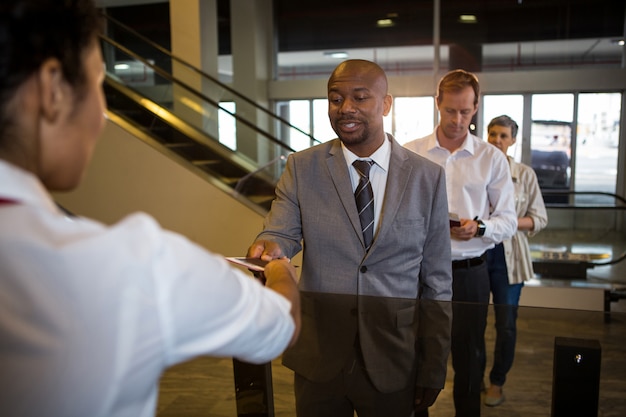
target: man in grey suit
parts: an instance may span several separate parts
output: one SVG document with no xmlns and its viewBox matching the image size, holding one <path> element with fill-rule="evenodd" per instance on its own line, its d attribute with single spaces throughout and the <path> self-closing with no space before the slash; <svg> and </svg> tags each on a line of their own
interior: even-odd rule
<svg viewBox="0 0 626 417">
<path fill-rule="evenodd" d="M 298 343 L 284 354 L 283 363 L 295 372 L 295 388 L 297 416 L 352 417 L 355 410 L 360 417 L 423 415 L 444 386 L 450 339 L 451 262 L 448 212 L 444 172 L 441 167 L 399 145 L 383 128 L 383 117 L 390 112 L 392 97 L 388 94 L 386 74 L 376 63 L 362 60 L 347 60 L 334 70 L 328 82 L 329 116 L 331 124 L 339 138 L 291 155 L 276 189 L 276 198 L 264 223 L 264 229 L 249 249 L 248 256 L 270 260 L 285 256 L 291 258 L 303 249 L 303 260 L 299 285 L 302 297 L 302 329 Z M 373 193 L 373 218 L 362 220 L 354 196 L 366 188 Z M 366 169 L 353 167 L 355 160 L 370 161 Z"/>
</svg>

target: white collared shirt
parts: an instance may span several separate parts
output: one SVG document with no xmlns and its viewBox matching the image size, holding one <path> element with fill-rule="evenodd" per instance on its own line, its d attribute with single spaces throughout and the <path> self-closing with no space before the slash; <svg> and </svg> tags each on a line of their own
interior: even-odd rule
<svg viewBox="0 0 626 417">
<path fill-rule="evenodd" d="M 452 240 L 452 259 L 456 260 L 477 257 L 500 242 L 511 237 L 517 229 L 517 216 L 515 210 L 514 190 L 507 159 L 499 149 L 468 132 L 463 145 L 452 153 L 440 145 L 436 137 L 437 127 L 431 135 L 405 143 L 405 147 L 437 163 L 445 169 L 449 211 L 458 214 L 460 218 L 481 219 L 486 224 L 485 235 L 481 238 L 473 238 L 468 241 Z"/>
<path fill-rule="evenodd" d="M 161 229 L 154 219 L 144 214 L 133 214 L 111 227 L 83 218 L 68 219 L 58 208 L 40 182 L 31 174 L 0 160 L 0 197 L 6 201 L 0 207 L 0 381 L 0 410 L 6 416 L 111 416 L 146 417 L 155 415 L 159 377 L 166 367 L 202 354 L 224 357 L 234 356 L 249 362 L 262 363 L 277 357 L 287 346 L 294 329 L 288 300 L 261 285 L 249 275 L 230 267 L 222 256 L 211 254 L 182 236 Z"/>
<path fill-rule="evenodd" d="M 380 147 L 371 155 L 367 158 L 360 158 L 349 150 L 341 143 L 344 157 L 348 166 L 352 185 L 352 190 L 355 191 L 361 177 L 352 164 L 356 159 L 371 160 L 375 162 L 371 167 L 369 176 L 374 196 L 374 209 L 375 213 L 374 222 L 375 235 L 378 230 L 379 220 L 381 213 L 385 192 L 390 159 L 391 147 L 390 140 L 386 134 L 386 139 Z"/>
</svg>

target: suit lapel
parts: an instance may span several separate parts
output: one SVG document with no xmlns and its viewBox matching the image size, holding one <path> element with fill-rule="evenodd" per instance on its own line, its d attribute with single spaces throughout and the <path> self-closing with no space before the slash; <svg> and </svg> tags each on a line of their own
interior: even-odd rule
<svg viewBox="0 0 626 417">
<path fill-rule="evenodd" d="M 391 137 L 391 153 L 385 193 L 381 215 L 380 224 L 370 252 L 376 249 L 377 241 L 382 241 L 387 233 L 388 233 L 400 207 L 401 202 L 409 180 L 410 173 L 413 168 L 407 161 L 406 155 L 403 148 Z"/>
<path fill-rule="evenodd" d="M 350 177 L 348 170 L 347 163 L 344 158 L 339 139 L 333 140 L 333 142 L 326 160 L 328 171 L 340 201 L 362 245 L 364 245 L 360 222 L 353 193 Z"/>
</svg>

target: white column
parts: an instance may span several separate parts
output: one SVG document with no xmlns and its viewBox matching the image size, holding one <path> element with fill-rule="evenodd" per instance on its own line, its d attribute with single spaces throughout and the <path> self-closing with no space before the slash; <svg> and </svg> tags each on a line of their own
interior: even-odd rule
<svg viewBox="0 0 626 417">
<path fill-rule="evenodd" d="M 233 67 L 233 88 L 259 105 L 264 107 L 268 107 L 268 93 L 267 88 L 271 75 L 271 65 L 274 53 L 273 46 L 273 21 L 272 0 L 230 0 L 231 13 L 231 43 Z M 238 124 L 237 131 L 237 149 L 262 164 L 272 159 L 274 148 L 264 136 L 257 134 L 247 127 Z M 237 100 L 236 105 L 237 113 L 263 130 L 267 131 L 272 128 L 271 123 L 264 113 L 258 111 L 250 104 Z"/>
<path fill-rule="evenodd" d="M 177 0 L 170 2 L 170 17 L 172 54 L 176 57 L 218 80 L 218 33 L 217 0 Z M 217 114 L 216 107 L 205 102 L 182 88 L 173 88 L 174 107 L 177 113 L 184 117 L 195 126 L 203 129 L 213 137 L 218 138 Z M 174 77 L 200 92 L 217 103 L 221 100 L 224 92 L 200 74 L 183 64 L 173 61 L 172 70 Z"/>
</svg>

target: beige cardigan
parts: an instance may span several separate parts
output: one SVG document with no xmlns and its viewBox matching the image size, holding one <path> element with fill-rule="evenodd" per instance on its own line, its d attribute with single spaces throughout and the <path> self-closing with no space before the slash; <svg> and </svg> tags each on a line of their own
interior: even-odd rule
<svg viewBox="0 0 626 417">
<path fill-rule="evenodd" d="M 515 190 L 515 197 L 516 211 L 518 218 L 529 216 L 534 220 L 534 229 L 530 231 L 517 231 L 511 239 L 507 239 L 503 243 L 509 280 L 509 284 L 517 284 L 533 278 L 534 274 L 528 240 L 528 236 L 532 236 L 547 226 L 548 219 L 546 210 L 536 175 L 533 169 L 525 164 L 519 163 L 508 157 Z"/>
</svg>

